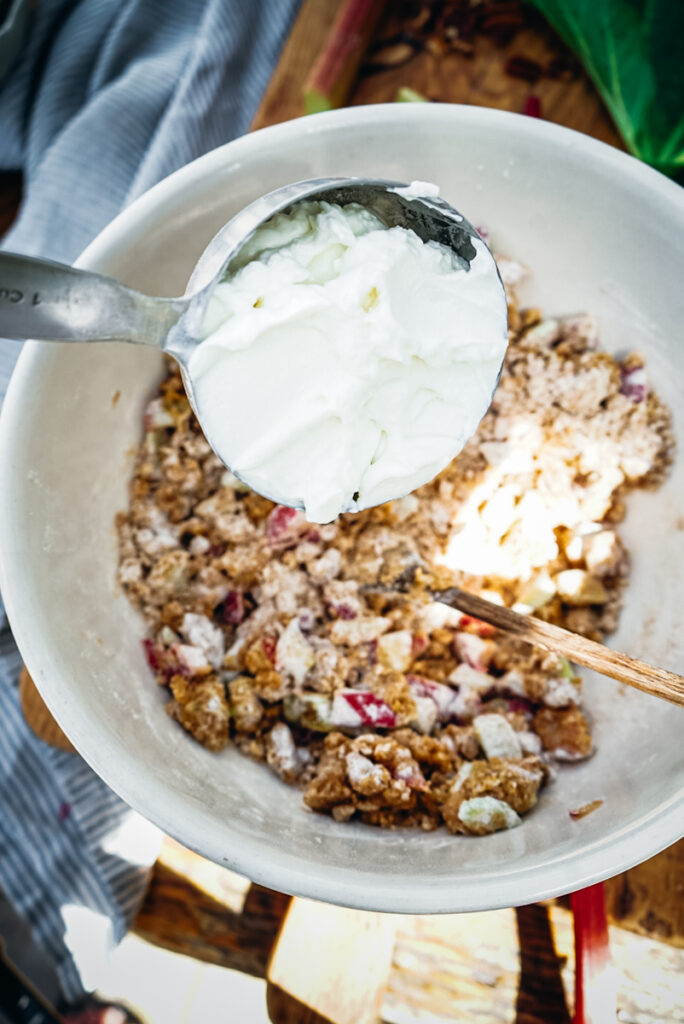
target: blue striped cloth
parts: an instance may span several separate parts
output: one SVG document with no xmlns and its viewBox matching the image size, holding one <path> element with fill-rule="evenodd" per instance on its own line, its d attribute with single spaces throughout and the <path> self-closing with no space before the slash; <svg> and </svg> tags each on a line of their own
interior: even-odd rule
<svg viewBox="0 0 684 1024">
<path fill-rule="evenodd" d="M 20 216 L 2 243 L 5 249 L 71 262 L 122 207 L 151 185 L 190 160 L 244 132 L 249 126 L 300 0 L 39 0 L 28 16 L 23 48 L 0 82 L 0 169 L 24 169 L 25 197 Z M 159 841 L 155 830 L 126 807 L 77 756 L 47 747 L 28 730 L 19 707 L 17 685 L 20 660 L 0 606 L 0 890 L 31 927 L 34 938 L 54 964 L 64 997 L 71 1002 L 97 984 L 98 965 L 109 947 L 121 938 L 139 906 Z M 0 340 L 0 398 L 4 394 L 19 345 Z"/>
</svg>

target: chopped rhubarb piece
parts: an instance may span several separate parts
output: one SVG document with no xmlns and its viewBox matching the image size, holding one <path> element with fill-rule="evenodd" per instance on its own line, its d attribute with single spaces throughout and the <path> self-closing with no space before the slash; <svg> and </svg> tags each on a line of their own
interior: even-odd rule
<svg viewBox="0 0 684 1024">
<path fill-rule="evenodd" d="M 469 665 L 462 663 L 449 675 L 449 682 L 459 686 L 469 688 L 480 694 L 488 692 L 494 688 L 496 681 L 494 677 L 481 670 L 473 668 Z"/>
<path fill-rule="evenodd" d="M 480 635 L 463 632 L 455 634 L 454 643 L 458 655 L 462 662 L 479 671 L 486 672 L 494 652 L 494 646 L 491 641 L 484 640 Z"/>
<path fill-rule="evenodd" d="M 147 405 L 144 415 L 143 422 L 144 430 L 149 431 L 164 428 L 174 427 L 174 421 L 170 414 L 164 409 L 161 398 L 155 398 Z"/>
<path fill-rule="evenodd" d="M 288 721 L 300 724 L 302 727 L 316 731 L 329 731 L 332 727 L 332 699 L 327 695 L 314 692 L 305 692 L 298 695 L 289 695 L 285 697 L 283 704 L 285 717 Z"/>
<path fill-rule="evenodd" d="M 559 656 L 559 666 L 560 664 L 559 675 L 563 678 L 572 681 L 575 677 L 575 673 L 569 660 L 563 656 Z"/>
<path fill-rule="evenodd" d="M 491 638 L 496 635 L 496 631 L 495 627 L 481 620 L 469 615 L 462 615 L 459 625 L 459 629 L 469 633 L 473 633 L 483 638 Z"/>
<path fill-rule="evenodd" d="M 418 731 L 426 735 L 431 733 L 438 720 L 438 711 L 436 703 L 432 698 L 420 695 L 416 692 L 412 692 L 413 699 L 416 709 L 415 717 L 410 724 L 414 728 Z"/>
<path fill-rule="evenodd" d="M 154 672 L 160 675 L 162 682 L 168 683 L 174 674 L 189 676 L 200 670 L 206 672 L 209 667 L 203 654 L 195 648 L 177 642 L 167 647 L 161 643 L 146 637 L 142 642 L 148 663 Z M 190 652 L 186 658 L 185 654 L 186 650 Z"/>
<path fill-rule="evenodd" d="M 433 701 L 437 709 L 437 714 L 440 721 L 447 721 L 458 714 L 457 709 L 457 693 L 449 686 L 418 675 L 410 674 L 406 677 L 413 698 L 428 698 Z"/>
<path fill-rule="evenodd" d="M 298 751 L 291 731 L 285 723 L 279 721 L 266 736 L 266 759 L 269 766 L 285 781 L 292 782 L 299 774 L 302 766 Z"/>
<path fill-rule="evenodd" d="M 595 604 L 605 604 L 609 595 L 600 580 L 581 569 L 567 569 L 556 574 L 555 580 L 559 596 L 564 603 L 580 607 Z"/>
<path fill-rule="evenodd" d="M 615 532 L 611 530 L 602 530 L 584 538 L 583 554 L 587 570 L 595 576 L 600 577 L 613 574 L 618 568 L 623 553 L 621 545 Z"/>
<path fill-rule="evenodd" d="M 412 653 L 415 659 L 427 649 L 429 641 L 426 636 L 420 633 L 413 635 L 412 642 Z"/>
<path fill-rule="evenodd" d="M 224 655 L 224 636 L 220 628 L 213 623 L 207 616 L 194 613 L 187 612 L 180 627 L 180 632 L 187 645 L 200 650 L 207 661 L 216 668 L 221 666 Z M 182 644 L 178 647 L 186 646 Z"/>
<path fill-rule="evenodd" d="M 333 698 L 331 713 L 331 724 L 338 728 L 359 728 L 363 723 L 360 715 L 352 705 L 346 698 L 346 692 L 337 691 Z"/>
<path fill-rule="evenodd" d="M 510 694 L 516 696 L 524 698 L 526 695 L 524 681 L 520 673 L 515 670 L 510 670 L 501 677 L 495 680 L 495 688 L 498 693 Z"/>
<path fill-rule="evenodd" d="M 393 770 L 393 777 L 405 783 L 409 788 L 423 791 L 427 789 L 427 783 L 417 763 L 411 758 L 404 761 L 400 761 Z"/>
<path fill-rule="evenodd" d="M 546 681 L 543 697 L 543 703 L 549 707 L 566 707 L 569 705 L 578 705 L 580 701 L 579 692 L 571 680 L 563 677 L 551 678 Z"/>
<path fill-rule="evenodd" d="M 168 650 L 168 654 L 178 662 L 176 670 L 178 674 L 191 676 L 195 674 L 206 674 L 210 669 L 210 664 L 204 651 L 200 648 L 191 644 L 175 644 Z"/>
<path fill-rule="evenodd" d="M 536 733 L 529 731 L 517 733 L 518 739 L 520 743 L 523 755 L 531 755 L 539 756 L 542 752 L 542 745 L 540 737 Z"/>
<path fill-rule="evenodd" d="M 517 600 L 512 609 L 520 614 L 530 614 L 549 603 L 556 593 L 556 585 L 547 571 L 543 570 L 530 580 L 522 587 Z"/>
<path fill-rule="evenodd" d="M 305 632 L 308 632 L 312 630 L 315 624 L 315 617 L 312 609 L 304 607 L 299 610 L 298 621 L 300 629 Z"/>
<path fill-rule="evenodd" d="M 527 717 L 533 715 L 533 705 L 529 700 L 518 697 L 513 697 L 507 701 L 507 710 L 512 713 L 522 713 Z"/>
<path fill-rule="evenodd" d="M 482 702 L 479 693 L 473 688 L 467 685 L 461 685 L 455 695 L 453 704 L 451 717 L 461 724 L 469 723 L 480 713 Z M 475 671 L 468 668 L 468 671 Z"/>
<path fill-rule="evenodd" d="M 490 796 L 481 796 L 462 801 L 458 811 L 458 818 L 468 832 L 477 835 L 485 835 L 499 830 L 512 828 L 520 824 L 521 820 L 519 816 L 508 803 Z"/>
<path fill-rule="evenodd" d="M 515 732 L 509 723 L 501 714 L 486 714 L 477 716 L 473 721 L 480 743 L 488 760 L 495 758 L 519 758 L 523 755 L 520 743 Z"/>
<path fill-rule="evenodd" d="M 262 638 L 261 643 L 262 649 L 267 658 L 275 665 L 276 656 L 277 638 L 271 635 L 267 635 Z"/>
<path fill-rule="evenodd" d="M 350 621 L 345 621 L 338 618 L 332 625 L 329 636 L 333 643 L 354 646 L 375 641 L 390 628 L 391 624 L 389 619 L 379 616 L 366 616 Z"/>
<path fill-rule="evenodd" d="M 413 638 L 410 630 L 401 630 L 396 632 L 386 633 L 377 640 L 378 662 L 387 669 L 402 672 L 408 669 L 412 660 L 412 648 Z"/>
<path fill-rule="evenodd" d="M 301 685 L 314 663 L 314 650 L 303 635 L 297 618 L 293 618 L 277 641 L 275 660 L 276 669 L 281 673 L 294 679 L 297 684 Z"/>
<path fill-rule="evenodd" d="M 396 724 L 396 716 L 394 712 L 382 699 L 370 692 L 346 689 L 337 691 L 334 696 L 331 719 L 333 725 L 350 727 L 369 726 L 376 728 L 394 728 Z"/>
<path fill-rule="evenodd" d="M 539 97 L 535 95 L 529 95 L 526 100 L 523 110 L 525 115 L 537 118 L 541 118 L 542 115 L 541 110 L 541 101 Z"/>
<path fill-rule="evenodd" d="M 340 603 L 342 604 L 332 606 L 338 618 L 344 620 L 351 620 L 356 618 L 357 614 L 355 610 L 345 603 Z"/>
<path fill-rule="evenodd" d="M 149 666 L 155 671 L 161 671 L 161 658 L 163 655 L 163 648 L 157 643 L 147 636 L 143 639 L 142 644 Z"/>
<path fill-rule="evenodd" d="M 269 515 L 267 523 L 267 534 L 270 539 L 276 539 L 287 530 L 290 524 L 297 516 L 297 510 L 291 507 L 279 505 L 275 507 Z"/>
<path fill-rule="evenodd" d="M 620 367 L 621 384 L 620 392 L 637 404 L 644 401 L 647 395 L 647 379 L 645 369 L 640 366 L 631 368 L 623 366 Z"/>
<path fill-rule="evenodd" d="M 437 628 L 460 628 L 462 621 L 470 618 L 454 608 L 435 599 L 422 607 L 420 613 L 421 628 L 428 633 Z"/>
<path fill-rule="evenodd" d="M 168 626 L 164 626 L 159 633 L 159 638 L 165 647 L 169 647 L 176 643 L 180 643 L 180 639 L 176 633 Z"/>
<path fill-rule="evenodd" d="M 374 694 L 360 691 L 351 691 L 346 697 L 348 702 L 360 716 L 364 724 L 370 725 L 381 728 L 393 728 L 396 724 L 396 715 L 387 704 Z"/>
<path fill-rule="evenodd" d="M 308 525 L 302 513 L 297 510 L 287 506 L 278 505 L 269 514 L 266 525 L 266 535 L 271 547 L 275 549 L 282 549 L 295 545 Z"/>
<path fill-rule="evenodd" d="M 229 591 L 220 608 L 220 616 L 225 623 L 236 625 L 240 624 L 245 617 L 245 606 L 243 593 L 239 590 Z"/>
</svg>

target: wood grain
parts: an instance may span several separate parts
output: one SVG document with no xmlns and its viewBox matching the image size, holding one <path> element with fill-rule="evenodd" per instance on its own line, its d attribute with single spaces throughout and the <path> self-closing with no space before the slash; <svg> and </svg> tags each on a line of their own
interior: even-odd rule
<svg viewBox="0 0 684 1024">
<path fill-rule="evenodd" d="M 547 907 L 541 904 L 517 908 L 515 912 L 520 964 L 520 970 L 515 1007 L 515 1024 L 544 1024 L 549 1021 L 565 1024 L 570 1022 L 559 962 L 554 946 Z"/>
<path fill-rule="evenodd" d="M 46 706 L 26 668 L 23 667 L 20 675 L 19 688 L 22 710 L 27 723 L 35 734 L 46 743 L 65 751 L 74 753 L 75 749 Z"/>
<path fill-rule="evenodd" d="M 266 990 L 266 1001 L 269 1018 L 272 1024 L 335 1024 L 335 1022 L 323 1016 L 304 1004 L 289 993 L 269 981 Z"/>
<path fill-rule="evenodd" d="M 304 85 L 318 53 L 323 48 L 326 38 L 332 27 L 339 9 L 342 5 L 342 0 L 304 0 L 297 18 L 252 124 L 252 130 L 297 117 L 304 113 L 303 89 Z"/>
<path fill-rule="evenodd" d="M 565 907 L 553 905 L 459 915 L 401 918 L 381 1018 L 387 1024 L 555 1024 L 566 1024 L 573 1010 L 574 970 L 572 915 Z M 610 939 L 618 986 L 619 1020 L 632 1024 L 682 1024 L 684 1004 L 684 952 L 651 939 L 639 937 L 618 928 L 610 928 Z"/>
<path fill-rule="evenodd" d="M 150 942 L 178 953 L 261 977 L 265 976 L 269 956 L 291 898 L 255 884 L 199 856 L 169 840 L 165 840 L 161 855 L 155 866 L 149 889 L 134 926 L 135 932 Z"/>
<path fill-rule="evenodd" d="M 530 643 L 564 656 L 574 662 L 684 708 L 684 678 L 670 671 L 656 667 L 611 649 L 563 628 L 529 615 L 523 615 L 454 587 L 447 590 L 432 592 L 435 599 Z"/>
<path fill-rule="evenodd" d="M 660 940 L 684 950 L 684 839 L 654 857 L 604 882 L 608 915 L 612 922 L 641 935 Z"/>
<path fill-rule="evenodd" d="M 302 899 L 293 899 L 280 932 L 268 969 L 268 979 L 275 986 L 292 996 L 315 1013 L 337 1024 L 374 1024 L 379 1012 L 391 964 L 398 919 L 392 915 L 363 912 Z"/>
</svg>

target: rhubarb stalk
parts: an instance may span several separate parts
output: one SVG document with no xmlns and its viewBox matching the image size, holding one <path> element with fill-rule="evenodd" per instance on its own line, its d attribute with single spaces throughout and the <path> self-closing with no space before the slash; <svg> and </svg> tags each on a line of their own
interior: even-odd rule
<svg viewBox="0 0 684 1024">
<path fill-rule="evenodd" d="M 324 46 L 305 83 L 303 92 L 305 113 L 314 113 L 342 106 L 346 100 L 374 30 L 387 0 L 347 0 L 340 8 Z"/>
<path fill-rule="evenodd" d="M 604 890 L 600 883 L 570 894 L 574 925 L 575 963 L 575 1011 L 573 1024 L 607 1024 L 616 1020 L 617 1004 L 616 979 L 611 962 Z"/>
</svg>

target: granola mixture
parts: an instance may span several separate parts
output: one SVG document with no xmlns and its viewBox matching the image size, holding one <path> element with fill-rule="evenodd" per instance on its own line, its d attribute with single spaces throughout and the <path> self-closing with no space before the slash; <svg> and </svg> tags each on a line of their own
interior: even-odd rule
<svg viewBox="0 0 684 1024">
<path fill-rule="evenodd" d="M 589 315 L 544 320 L 537 309 L 519 310 L 514 288 L 525 272 L 514 260 L 498 259 L 510 302 L 510 345 L 500 385 L 481 427 L 458 458 L 431 483 L 400 500 L 320 526 L 308 525 L 301 514 L 251 493 L 214 457 L 191 412 L 177 370 L 172 365 L 146 412 L 127 512 L 119 515 L 120 582 L 149 625 L 145 654 L 158 683 L 168 691 L 167 712 L 211 752 L 233 744 L 302 790 L 305 806 L 342 822 L 352 819 L 385 827 L 409 826 L 478 835 L 517 825 L 553 776 L 556 762 L 584 760 L 592 754 L 591 727 L 581 708 L 580 680 L 567 660 L 532 647 L 429 598 L 426 584 L 457 585 L 599 640 L 616 628 L 630 563 L 618 532 L 630 488 L 658 486 L 666 471 L 673 445 L 669 411 L 651 390 L 639 355 L 617 359 L 598 350 L 597 326 Z M 377 589 L 401 578 L 413 580 L 408 593 Z"/>
</svg>

